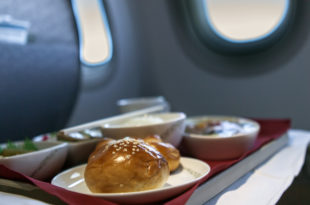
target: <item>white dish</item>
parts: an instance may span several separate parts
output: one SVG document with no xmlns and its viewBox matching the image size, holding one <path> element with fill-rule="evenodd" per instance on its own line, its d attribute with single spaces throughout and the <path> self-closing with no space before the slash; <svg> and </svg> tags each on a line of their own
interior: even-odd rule
<svg viewBox="0 0 310 205">
<path fill-rule="evenodd" d="M 131 123 L 127 123 L 133 119 L 127 118 L 129 119 L 123 119 L 104 124 L 100 127 L 104 136 L 116 139 L 120 139 L 128 136 L 136 138 L 144 138 L 151 135 L 159 135 L 163 141 L 170 143 L 177 147 L 180 143 L 182 139 L 185 128 L 185 123 L 186 115 L 181 112 L 172 112 L 168 113 L 153 114 L 145 115 L 145 119 L 147 119 L 147 124 L 141 125 L 140 122 L 136 125 L 132 125 Z M 143 120 L 143 116 L 139 116 L 140 120 Z M 155 119 L 159 119 L 162 121 L 159 122 Z M 153 118 L 153 123 L 151 122 Z"/>
<path fill-rule="evenodd" d="M 186 125 L 204 125 L 205 122 L 230 122 L 237 125 L 238 129 L 232 125 L 224 126 L 219 126 L 220 132 L 225 134 L 195 134 L 195 132 L 191 133 L 187 128 L 184 138 L 184 145 L 185 149 L 193 156 L 201 159 L 212 160 L 220 160 L 231 159 L 239 157 L 250 149 L 254 144 L 257 135 L 260 129 L 260 125 L 256 122 L 252 120 L 244 118 L 237 117 L 223 116 L 202 116 L 198 117 L 191 117 L 186 120 Z M 203 130 L 208 130 L 208 127 L 203 127 L 202 131 Z"/>
<path fill-rule="evenodd" d="M 39 150 L 27 153 L 12 156 L 4 157 L 0 157 L 0 163 L 11 169 L 24 174 L 31 177 L 42 180 L 48 179 L 52 177 L 61 170 L 63 166 L 67 156 L 68 148 L 66 143 L 52 142 L 33 142 L 39 149 Z M 23 142 L 18 142 L 15 144 L 19 144 Z M 4 144 L 0 146 L 5 146 Z"/>
<path fill-rule="evenodd" d="M 101 193 L 92 193 L 88 188 L 84 181 L 84 170 L 87 165 L 81 165 L 70 169 L 61 173 L 54 177 L 51 183 L 54 185 L 64 188 L 71 191 L 89 195 L 106 199 L 117 203 L 136 204 L 142 204 L 156 202 L 164 200 L 177 195 L 181 193 L 191 187 L 210 172 L 210 168 L 208 164 L 200 160 L 186 157 L 181 157 L 181 166 L 174 172 L 169 176 L 168 180 L 164 186 L 160 188 L 152 190 L 138 192 L 120 193 L 107 193 L 109 194 Z"/>
<path fill-rule="evenodd" d="M 125 113 L 134 111 L 150 107 L 158 105 L 163 105 L 164 107 L 163 111 L 165 112 L 169 112 L 170 108 L 169 104 L 163 96 L 152 96 L 148 97 L 134 98 L 121 99 L 118 101 L 117 102 L 117 106 L 118 106 L 121 113 Z"/>
<path fill-rule="evenodd" d="M 86 163 L 89 156 L 95 148 L 97 144 L 101 139 L 97 139 L 92 139 L 83 141 L 73 142 L 66 141 L 68 148 L 68 152 L 65 164 L 65 166 L 74 166 L 80 164 Z M 60 143 L 65 141 L 61 141 L 57 140 L 56 136 L 49 134 L 44 134 L 33 138 L 33 141 L 38 142 L 46 141 L 49 142 L 56 142 Z"/>
</svg>

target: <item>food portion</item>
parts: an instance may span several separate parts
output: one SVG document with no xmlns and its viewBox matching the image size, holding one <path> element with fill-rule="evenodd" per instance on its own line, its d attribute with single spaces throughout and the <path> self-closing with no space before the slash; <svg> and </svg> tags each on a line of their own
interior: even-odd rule
<svg viewBox="0 0 310 205">
<path fill-rule="evenodd" d="M 110 123 L 105 124 L 105 127 L 124 127 L 139 126 L 143 126 L 157 124 L 162 123 L 165 121 L 161 118 L 156 116 L 146 115 L 145 115 L 143 116 L 130 118 L 130 119 L 117 123 L 113 124 L 115 123 L 108 124 Z"/>
<path fill-rule="evenodd" d="M 169 176 L 169 168 L 166 160 L 157 150 L 140 140 L 127 137 L 120 140 L 115 140 L 105 139 L 102 143 L 98 144 L 95 150 L 91 155 L 88 160 L 84 175 L 85 181 L 88 187 L 92 192 L 99 193 L 110 193 L 129 192 L 142 191 L 161 187 L 167 180 Z"/>
<path fill-rule="evenodd" d="M 238 134 L 242 132 L 246 132 L 249 130 L 253 129 L 253 125 L 249 123 L 243 123 L 236 121 L 211 119 L 209 120 L 203 120 L 196 122 L 188 122 L 186 128 L 186 133 L 198 134 L 203 135 L 225 137 L 230 137 L 230 136 Z"/>
<path fill-rule="evenodd" d="M 86 129 L 82 131 L 78 132 L 65 133 L 62 131 L 58 132 L 57 135 L 57 140 L 63 141 L 74 142 L 89 140 L 94 139 L 102 138 L 103 136 L 100 129 L 96 129 L 94 128 L 92 129 Z"/>
<path fill-rule="evenodd" d="M 161 153 L 164 157 L 167 160 L 170 172 L 174 171 L 179 167 L 180 161 L 180 153 L 178 149 L 177 149 L 172 145 L 168 143 L 163 142 L 159 136 L 157 135 L 151 135 L 153 136 L 149 136 L 143 139 L 144 141 L 144 142 L 153 147 Z"/>
<path fill-rule="evenodd" d="M 5 146 L 1 147 L 0 148 L 0 156 L 6 157 L 11 156 L 27 153 L 35 151 L 39 150 L 38 149 L 34 143 L 31 140 L 27 139 L 22 143 L 20 144 L 16 144 L 9 141 Z"/>
</svg>

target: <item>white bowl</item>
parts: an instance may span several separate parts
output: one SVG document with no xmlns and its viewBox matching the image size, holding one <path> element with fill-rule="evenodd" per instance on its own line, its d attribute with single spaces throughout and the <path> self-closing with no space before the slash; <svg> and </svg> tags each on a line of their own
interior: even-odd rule
<svg viewBox="0 0 310 205">
<path fill-rule="evenodd" d="M 150 107 L 158 105 L 162 105 L 165 107 L 164 111 L 167 112 L 171 109 L 170 108 L 169 104 L 165 99 L 163 96 L 153 96 L 155 97 L 150 97 L 132 98 L 122 99 L 118 101 L 117 102 L 117 106 L 118 106 L 121 113 L 125 113 L 135 111 L 140 109 L 144 109 Z"/>
<path fill-rule="evenodd" d="M 68 148 L 67 143 L 49 142 L 33 142 L 38 148 L 40 150 L 22 154 L 6 157 L 0 157 L 0 163 L 11 169 L 37 179 L 42 180 L 48 179 L 56 175 L 60 171 L 64 164 L 66 160 Z M 15 144 L 19 144 L 23 142 L 18 142 Z M 3 143 L 2 147 L 6 145 Z"/>
<path fill-rule="evenodd" d="M 65 165 L 69 167 L 76 165 L 82 164 L 87 162 L 89 156 L 94 150 L 97 144 L 101 139 L 91 139 L 91 140 L 76 142 L 68 142 L 68 153 L 67 160 Z"/>
<path fill-rule="evenodd" d="M 220 160 L 231 159 L 239 157 L 243 154 L 250 150 L 254 144 L 257 135 L 260 129 L 260 127 L 258 123 L 252 120 L 237 117 L 219 116 L 203 116 L 199 117 L 194 117 L 186 119 L 186 126 L 189 126 L 191 124 L 196 124 L 207 121 L 221 121 L 237 123 L 237 124 L 242 125 L 238 133 L 232 134 L 227 134 L 226 136 L 201 134 L 188 133 L 187 130 L 184 138 L 184 146 L 185 150 L 195 157 L 200 159 L 215 160 Z"/>
<path fill-rule="evenodd" d="M 37 142 L 41 142 L 45 140 L 44 142 L 52 142 L 59 143 L 63 142 L 67 143 L 68 150 L 67 159 L 66 157 L 65 167 L 69 167 L 81 164 L 86 163 L 90 154 L 92 153 L 95 148 L 97 144 L 101 139 L 92 139 L 81 141 L 72 142 L 70 141 L 61 141 L 56 138 L 57 137 L 48 133 L 46 134 L 40 135 L 33 138 L 33 141 Z"/>
<path fill-rule="evenodd" d="M 150 114 L 145 116 L 148 121 L 145 125 L 144 123 L 138 124 L 132 124 L 128 123 L 131 119 L 120 120 L 109 123 L 104 124 L 101 126 L 103 135 L 110 138 L 119 139 L 123 138 L 127 136 L 138 138 L 144 138 L 150 135 L 159 135 L 163 141 L 170 143 L 177 147 L 180 143 L 182 139 L 184 133 L 185 127 L 185 121 L 186 115 L 181 112 L 175 113 L 170 113 Z M 155 120 L 148 120 L 151 118 Z M 156 120 L 160 119 L 159 122 Z"/>
</svg>

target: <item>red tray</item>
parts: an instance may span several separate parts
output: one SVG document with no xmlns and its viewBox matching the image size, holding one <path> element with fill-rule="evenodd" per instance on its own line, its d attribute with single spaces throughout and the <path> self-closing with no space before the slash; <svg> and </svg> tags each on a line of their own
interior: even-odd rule
<svg viewBox="0 0 310 205">
<path fill-rule="evenodd" d="M 192 202 L 201 203 L 206 201 L 228 186 L 247 172 L 254 168 L 283 146 L 287 142 L 284 135 L 290 127 L 290 120 L 286 119 L 255 119 L 260 124 L 261 128 L 260 132 L 252 149 L 247 153 L 237 159 L 222 161 L 205 161 L 211 166 L 211 173 L 199 181 L 190 189 L 180 195 L 161 203 L 164 204 L 174 205 L 184 204 L 189 200 Z M 31 183 L 47 193 L 55 196 L 66 203 L 71 204 L 116 204 L 106 200 L 70 191 L 64 189 L 50 184 L 50 183 L 37 180 L 11 170 L 0 164 L 0 177 L 7 179 Z M 223 183 L 218 183 L 220 179 Z M 212 186 L 212 189 L 207 189 Z M 263 150 L 262 147 L 267 148 Z"/>
</svg>

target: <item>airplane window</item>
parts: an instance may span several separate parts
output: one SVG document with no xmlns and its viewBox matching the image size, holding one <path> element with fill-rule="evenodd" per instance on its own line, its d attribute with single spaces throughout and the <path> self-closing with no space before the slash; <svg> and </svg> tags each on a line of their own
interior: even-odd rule
<svg viewBox="0 0 310 205">
<path fill-rule="evenodd" d="M 101 84 L 105 81 L 110 72 L 111 67 L 107 63 L 111 60 L 113 51 L 113 47 L 111 33 L 106 13 L 105 8 L 101 0 L 72 0 L 72 6 L 75 18 L 79 36 L 80 52 L 80 56 L 82 75 L 82 88 L 88 88 L 97 86 Z"/>
<path fill-rule="evenodd" d="M 288 23 L 287 22 L 292 12 L 290 8 L 292 2 L 289 0 L 227 0 L 196 0 L 192 1 L 188 1 L 192 18 L 199 35 L 206 43 L 223 51 L 239 52 L 252 50 L 270 45 L 282 36 Z"/>
</svg>

